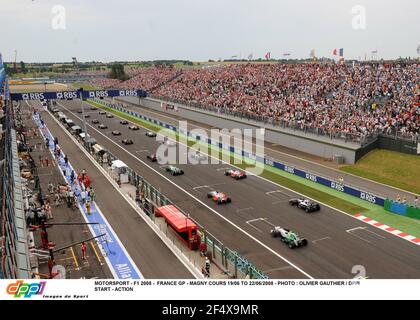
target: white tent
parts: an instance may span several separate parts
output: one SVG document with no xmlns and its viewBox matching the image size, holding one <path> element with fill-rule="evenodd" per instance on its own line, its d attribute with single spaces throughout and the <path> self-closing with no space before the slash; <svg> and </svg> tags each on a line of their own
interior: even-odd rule
<svg viewBox="0 0 420 320">
<path fill-rule="evenodd" d="M 128 167 L 125 163 L 120 160 L 114 160 L 112 163 L 112 169 L 120 168 L 124 168 Z"/>
</svg>

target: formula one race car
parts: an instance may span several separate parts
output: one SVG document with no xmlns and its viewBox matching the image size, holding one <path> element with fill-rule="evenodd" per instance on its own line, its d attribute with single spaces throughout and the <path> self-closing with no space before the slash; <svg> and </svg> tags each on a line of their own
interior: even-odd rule
<svg viewBox="0 0 420 320">
<path fill-rule="evenodd" d="M 122 120 L 121 119 L 120 124 L 125 125 L 129 124 L 128 123 L 128 121 L 126 120 Z"/>
<path fill-rule="evenodd" d="M 130 139 L 123 139 L 122 142 L 124 145 L 132 145 L 133 143 L 134 142 Z"/>
<path fill-rule="evenodd" d="M 232 199 L 225 194 L 217 191 L 212 191 L 207 194 L 208 199 L 209 198 L 210 198 L 218 204 L 223 204 L 230 203 Z"/>
<path fill-rule="evenodd" d="M 231 170 L 227 170 L 224 172 L 225 176 L 229 176 L 237 180 L 244 179 L 247 177 L 246 173 L 242 171 L 238 170 L 230 169 Z"/>
<path fill-rule="evenodd" d="M 113 132 L 112 130 L 112 135 L 117 136 L 121 135 L 121 132 L 120 132 L 116 130 L 114 130 Z"/>
<path fill-rule="evenodd" d="M 293 248 L 306 246 L 309 242 L 304 238 L 300 237 L 299 235 L 292 231 L 288 229 L 283 228 L 279 226 L 274 227 L 270 232 L 272 237 L 276 238 L 280 238 L 280 240 L 288 245 L 290 249 L 294 249 Z"/>
<path fill-rule="evenodd" d="M 97 127 L 100 129 L 107 129 L 108 128 L 105 124 L 101 124 Z"/>
<path fill-rule="evenodd" d="M 147 158 L 153 162 L 157 162 L 157 157 L 155 153 L 152 154 L 147 156 Z"/>
<path fill-rule="evenodd" d="M 135 131 L 139 130 L 139 127 L 135 125 L 130 125 L 128 128 L 131 130 Z"/>
<path fill-rule="evenodd" d="M 91 115 L 87 114 L 83 117 L 88 118 L 90 118 L 90 116 Z"/>
<path fill-rule="evenodd" d="M 148 137 L 155 137 L 158 135 L 154 132 L 150 131 L 151 132 L 146 132 L 145 136 L 146 135 Z"/>
<path fill-rule="evenodd" d="M 163 144 L 169 147 L 171 147 L 176 146 L 176 142 L 171 140 L 167 140 L 163 142 Z"/>
<path fill-rule="evenodd" d="M 175 176 L 179 175 L 183 175 L 184 173 L 185 172 L 181 169 L 174 166 L 170 166 L 166 168 L 166 171 L 170 173 L 171 175 Z"/>
<path fill-rule="evenodd" d="M 95 119 L 94 118 L 91 122 L 94 124 L 98 124 L 99 122 L 99 120 Z"/>
<path fill-rule="evenodd" d="M 104 111 L 99 111 L 100 116 L 101 115 L 105 115 L 107 113 Z"/>
<path fill-rule="evenodd" d="M 115 117 L 111 114 L 107 114 L 106 117 L 109 118 L 113 118 Z"/>
<path fill-rule="evenodd" d="M 96 110 L 97 108 L 93 106 L 92 107 L 91 105 L 90 110 Z"/>
<path fill-rule="evenodd" d="M 197 152 L 192 154 L 191 153 L 191 158 L 199 162 L 202 161 L 203 161 L 207 160 L 207 156 L 199 152 Z"/>
<path fill-rule="evenodd" d="M 77 110 L 77 113 L 82 114 L 83 111 L 81 110 Z"/>
<path fill-rule="evenodd" d="M 320 205 L 317 203 L 313 201 L 307 199 L 303 199 L 295 198 L 296 199 L 291 199 L 289 200 L 289 204 L 292 206 L 296 206 L 301 209 L 305 211 L 306 213 L 315 212 L 320 210 Z"/>
</svg>

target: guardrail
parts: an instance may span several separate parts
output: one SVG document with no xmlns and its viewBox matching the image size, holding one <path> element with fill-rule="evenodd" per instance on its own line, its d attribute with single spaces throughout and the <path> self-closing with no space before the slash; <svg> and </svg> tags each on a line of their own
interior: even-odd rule
<svg viewBox="0 0 420 320">
<path fill-rule="evenodd" d="M 138 118 L 140 119 L 165 128 L 179 133 L 203 142 L 207 141 L 208 144 L 248 158 L 259 162 L 263 162 L 264 164 L 289 173 L 294 175 L 328 187 L 330 188 L 350 195 L 366 201 L 383 207 L 385 199 L 377 195 L 346 184 L 331 180 L 311 172 L 305 171 L 297 168 L 274 160 L 268 157 L 262 157 L 256 156 L 241 149 L 237 151 L 234 147 L 226 146 L 217 141 L 213 141 L 209 138 L 204 139 L 200 136 L 195 134 L 193 136 L 189 131 L 179 130 L 174 126 L 152 118 L 145 116 L 133 111 L 128 110 L 122 107 L 97 99 L 93 99 L 94 102 Z"/>
</svg>

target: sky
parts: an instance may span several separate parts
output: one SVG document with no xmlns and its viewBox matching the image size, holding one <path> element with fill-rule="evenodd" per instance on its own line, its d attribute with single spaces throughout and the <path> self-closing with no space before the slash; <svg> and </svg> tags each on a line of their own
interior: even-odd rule
<svg viewBox="0 0 420 320">
<path fill-rule="evenodd" d="M 292 58 L 308 58 L 310 51 L 314 48 L 316 56 L 332 57 L 332 49 L 344 48 L 344 56 L 348 59 L 370 58 L 373 51 L 378 50 L 377 58 L 391 59 L 401 57 L 418 57 L 416 50 L 420 42 L 420 1 L 415 0 L 203 0 L 34 0 L 0 0 L 0 48 L 4 61 L 13 61 L 16 49 L 17 61 L 34 62 L 70 62 L 72 57 L 77 57 L 78 61 L 103 61 L 177 59 L 197 61 L 228 59 L 234 56 L 247 59 L 251 53 L 254 59 L 262 57 L 269 51 L 272 58 L 282 58 L 284 53 L 290 53 Z"/>
</svg>

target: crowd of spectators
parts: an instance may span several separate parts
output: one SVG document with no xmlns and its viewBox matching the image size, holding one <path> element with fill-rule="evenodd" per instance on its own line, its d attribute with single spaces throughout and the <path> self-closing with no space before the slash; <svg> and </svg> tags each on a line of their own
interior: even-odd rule
<svg viewBox="0 0 420 320">
<path fill-rule="evenodd" d="M 168 100 L 185 102 L 221 113 L 227 113 L 280 125 L 332 136 L 347 135 L 359 139 L 374 133 L 400 134 L 409 137 L 418 136 L 420 131 L 420 112 L 419 95 L 420 73 L 418 64 L 402 65 L 395 64 L 371 64 L 349 65 L 327 64 L 247 64 L 221 65 L 217 67 L 185 70 L 180 74 L 173 68 L 155 68 L 139 69 L 130 80 L 120 83 L 112 83 L 110 78 L 99 81 L 111 81 L 101 87 L 117 86 L 126 89 L 141 88 L 157 96 Z"/>
</svg>

